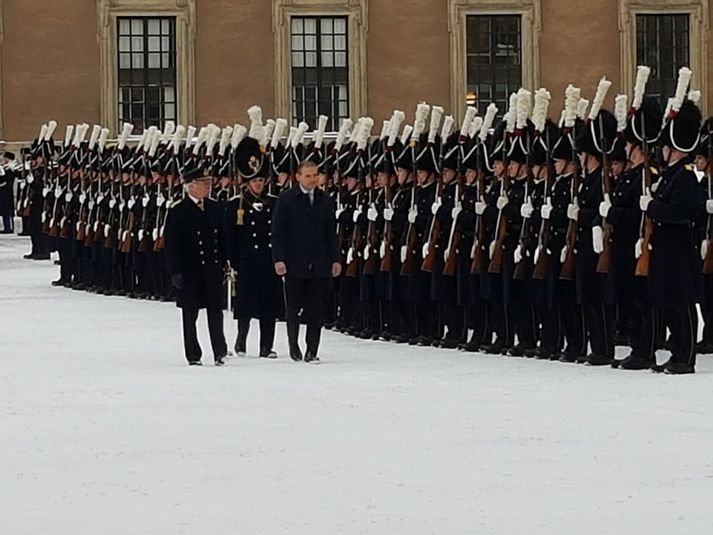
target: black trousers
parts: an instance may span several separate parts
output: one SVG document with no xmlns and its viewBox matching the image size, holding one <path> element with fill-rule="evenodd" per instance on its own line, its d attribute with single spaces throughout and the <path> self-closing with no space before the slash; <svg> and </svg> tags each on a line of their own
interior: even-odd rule
<svg viewBox="0 0 713 535">
<path fill-rule="evenodd" d="M 588 304 L 582 306 L 587 330 L 592 353 L 595 355 L 614 358 L 615 353 L 614 336 L 616 321 L 616 306 L 602 303 Z"/>
<path fill-rule="evenodd" d="M 321 337 L 321 331 L 325 314 L 325 306 L 330 286 L 329 278 L 313 278 L 307 279 L 287 278 L 285 282 L 286 304 L 286 319 L 289 345 L 291 350 L 299 347 L 299 315 L 301 311 L 307 324 L 306 331 L 306 341 L 307 351 L 317 356 Z"/>
<path fill-rule="evenodd" d="M 202 350 L 198 339 L 196 322 L 198 318 L 199 310 L 191 308 L 182 308 L 182 318 L 184 347 L 186 359 L 190 362 L 200 361 L 202 354 Z M 226 356 L 227 354 L 227 347 L 224 335 L 223 322 L 223 311 L 220 309 L 209 309 L 207 311 L 208 325 L 212 350 L 215 359 Z"/>
<path fill-rule="evenodd" d="M 664 308 L 662 312 L 666 324 L 671 332 L 671 349 L 672 353 L 671 360 L 674 362 L 679 362 L 695 366 L 696 362 L 696 344 L 698 325 L 698 318 L 697 309 L 695 303 L 687 306 Z"/>
<path fill-rule="evenodd" d="M 2 216 L 3 224 L 3 230 L 4 232 L 9 233 L 14 232 L 14 220 L 13 216 L 9 215 L 4 215 Z"/>
<path fill-rule="evenodd" d="M 273 349 L 275 332 L 276 320 L 275 318 L 259 318 L 260 341 L 259 344 L 261 351 L 266 350 L 268 351 Z M 246 341 L 249 333 L 251 318 L 240 318 L 237 320 L 238 328 L 238 332 L 236 344 L 236 348 L 246 348 Z"/>
</svg>

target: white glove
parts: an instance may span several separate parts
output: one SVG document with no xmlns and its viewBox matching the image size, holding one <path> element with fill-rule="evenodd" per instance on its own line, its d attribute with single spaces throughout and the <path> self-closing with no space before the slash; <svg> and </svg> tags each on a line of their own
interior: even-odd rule
<svg viewBox="0 0 713 535">
<path fill-rule="evenodd" d="M 429 250 L 429 242 L 427 242 L 423 244 L 422 251 L 422 257 L 425 258 L 428 256 Z"/>
<path fill-rule="evenodd" d="M 43 189 L 43 194 L 42 192 L 43 197 L 47 197 L 48 194 L 51 189 L 49 186 L 45 186 Z"/>
<path fill-rule="evenodd" d="M 546 204 L 542 206 L 540 211 L 542 219 L 545 220 L 549 220 L 553 209 L 550 198 L 548 199 Z"/>
<path fill-rule="evenodd" d="M 706 212 L 709 214 L 713 214 L 713 199 L 711 200 L 707 200 L 706 203 Z"/>
<path fill-rule="evenodd" d="M 139 229 L 138 236 L 139 241 L 142 241 L 145 234 L 145 230 L 143 229 Z"/>
<path fill-rule="evenodd" d="M 165 202 L 165 197 L 161 194 L 160 193 L 157 197 L 157 205 L 158 207 L 162 207 Z"/>
<path fill-rule="evenodd" d="M 156 241 L 158 238 L 158 228 L 154 228 L 152 231 L 152 237 L 153 241 Z"/>
<path fill-rule="evenodd" d="M 440 199 L 438 199 L 432 204 L 431 209 L 431 211 L 434 216 L 436 215 L 438 211 L 442 204 Z"/>
<path fill-rule="evenodd" d="M 82 193 L 79 198 L 80 203 L 83 204 L 85 203 L 86 199 L 86 194 Z"/>
<path fill-rule="evenodd" d="M 521 262 L 523 258 L 522 246 L 518 245 L 514 253 L 514 262 L 517 264 Z"/>
<path fill-rule="evenodd" d="M 643 250 L 643 239 L 639 238 L 636 243 L 635 246 L 635 257 L 637 260 L 641 257 Z"/>
<path fill-rule="evenodd" d="M 646 212 L 649 205 L 653 199 L 650 195 L 642 195 L 640 198 L 640 207 L 643 212 Z"/>
<path fill-rule="evenodd" d="M 600 202 L 599 211 L 601 217 L 606 218 L 612 206 L 612 204 L 610 200 L 608 195 L 605 195 L 605 199 L 601 204 Z"/>
<path fill-rule="evenodd" d="M 28 184 L 32 184 L 34 181 L 34 176 L 31 174 L 29 174 L 27 178 L 27 182 Z"/>
<path fill-rule="evenodd" d="M 94 200 L 90 200 L 88 204 L 89 210 L 93 210 L 94 206 L 95 206 L 95 202 Z"/>
<path fill-rule="evenodd" d="M 347 253 L 346 264 L 351 264 L 354 258 L 354 249 L 351 247 L 350 247 Z"/>
<path fill-rule="evenodd" d="M 705 261 L 707 255 L 708 249 L 708 240 L 703 240 L 701 244 L 700 252 L 701 258 L 701 260 Z"/>
<path fill-rule="evenodd" d="M 521 206 L 521 216 L 525 219 L 529 219 L 532 215 L 534 211 L 534 207 L 532 205 L 530 201 L 528 201 Z"/>
<path fill-rule="evenodd" d="M 385 257 L 386 253 L 386 243 L 382 241 L 380 245 L 379 254 L 382 259 Z"/>
<path fill-rule="evenodd" d="M 54 192 L 55 197 L 60 197 L 62 193 L 62 189 L 60 186 L 56 186 Z"/>
<path fill-rule="evenodd" d="M 451 214 L 451 216 L 454 223 L 457 221 L 459 215 L 462 211 L 462 207 L 461 207 L 457 205 L 452 209 Z"/>
<path fill-rule="evenodd" d="M 358 220 L 362 213 L 362 209 L 361 206 L 356 209 L 355 210 L 353 214 L 353 222 L 357 224 Z"/>
<path fill-rule="evenodd" d="M 116 205 L 116 201 L 115 199 L 111 199 L 109 205 L 112 210 Z"/>
<path fill-rule="evenodd" d="M 383 216 L 385 220 L 386 221 L 390 222 L 392 219 L 394 214 L 394 210 L 390 207 L 386 207 L 384 211 Z"/>
<path fill-rule="evenodd" d="M 342 208 L 337 208 L 335 212 L 335 219 L 338 220 L 343 212 L 344 212 L 344 209 Z"/>
<path fill-rule="evenodd" d="M 364 261 L 368 260 L 368 259 L 370 255 L 370 246 L 368 245 L 366 245 L 363 250 L 362 255 L 363 253 L 363 259 Z"/>
<path fill-rule="evenodd" d="M 560 263 L 563 264 L 566 260 L 568 253 L 568 248 L 566 244 L 562 249 L 561 251 L 560 258 Z"/>
<path fill-rule="evenodd" d="M 142 200 L 142 206 L 145 207 L 148 205 L 150 198 L 148 196 L 144 196 Z"/>
<path fill-rule="evenodd" d="M 579 208 L 580 207 L 576 204 L 573 203 L 568 205 L 567 212 L 567 216 L 570 220 L 574 221 L 578 221 Z"/>
<path fill-rule="evenodd" d="M 593 249 L 596 254 L 602 253 L 604 249 L 603 236 L 603 232 L 601 226 L 596 226 L 592 228 L 593 245 Z"/>
<path fill-rule="evenodd" d="M 477 215 L 482 215 L 484 212 L 487 206 L 486 202 L 479 201 L 475 203 L 475 211 Z"/>
<path fill-rule="evenodd" d="M 403 263 L 406 261 L 407 255 L 407 246 L 405 245 L 401 247 L 400 251 L 400 255 L 401 263 Z"/>
<path fill-rule="evenodd" d="M 65 201 L 67 202 L 71 202 L 72 198 L 73 198 L 73 194 L 71 192 L 67 192 L 65 195 Z"/>
<path fill-rule="evenodd" d="M 377 220 L 378 216 L 378 212 L 376 208 L 373 203 L 369 206 L 369 208 L 367 214 L 367 216 L 368 220 L 373 222 Z"/>
<path fill-rule="evenodd" d="M 131 210 L 135 204 L 136 201 L 132 198 L 128 201 L 128 206 L 129 210 Z"/>
<path fill-rule="evenodd" d="M 418 211 L 416 209 L 412 209 L 411 211 L 410 209 L 408 216 L 408 220 L 410 224 L 415 224 L 418 215 Z"/>
<path fill-rule="evenodd" d="M 497 202 L 497 206 L 498 210 L 502 210 L 503 209 L 508 205 L 509 201 L 509 199 L 505 196 L 500 196 L 498 197 Z"/>
<path fill-rule="evenodd" d="M 104 196 L 103 194 L 99 194 L 99 195 L 96 202 L 99 204 L 101 204 L 104 198 Z"/>
</svg>

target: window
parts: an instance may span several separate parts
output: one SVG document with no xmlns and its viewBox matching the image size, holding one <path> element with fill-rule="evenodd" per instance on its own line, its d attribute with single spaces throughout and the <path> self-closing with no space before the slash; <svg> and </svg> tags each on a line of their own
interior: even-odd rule
<svg viewBox="0 0 713 535">
<path fill-rule="evenodd" d="M 118 57 L 118 118 L 120 122 L 129 122 L 133 124 L 135 133 L 140 133 L 150 126 L 162 127 L 166 120 L 176 121 L 176 22 L 175 17 L 117 17 Z"/>
<path fill-rule="evenodd" d="M 466 57 L 467 99 L 468 103 L 483 109 L 491 102 L 497 105 L 501 113 L 507 110 L 510 93 L 517 91 L 522 86 L 522 50 L 521 17 L 517 15 L 468 15 L 466 19 Z"/>
<path fill-rule="evenodd" d="M 347 17 L 292 17 L 291 22 L 292 90 L 292 119 L 294 124 L 304 120 L 312 128 L 316 128 L 318 115 L 326 115 L 329 119 L 327 130 L 338 131 L 342 119 L 349 117 L 349 71 Z"/>
<path fill-rule="evenodd" d="M 638 65 L 648 65 L 651 69 L 651 74 L 647 87 L 647 93 L 651 96 L 659 98 L 664 109 L 668 98 L 675 93 L 677 82 L 678 72 L 681 67 L 690 65 L 690 49 L 689 14 L 638 14 L 636 18 L 636 56 Z"/>
</svg>

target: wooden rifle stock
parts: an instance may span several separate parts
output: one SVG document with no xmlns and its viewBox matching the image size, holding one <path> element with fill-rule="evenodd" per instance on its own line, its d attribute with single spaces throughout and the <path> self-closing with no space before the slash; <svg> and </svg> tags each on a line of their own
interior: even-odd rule
<svg viewBox="0 0 713 535">
<path fill-rule="evenodd" d="M 638 259 L 636 264 L 635 275 L 644 277 L 649 276 L 651 252 L 651 240 L 653 233 L 653 222 L 651 218 L 644 214 L 642 214 L 644 218 L 643 223 L 643 229 L 641 255 Z M 644 183 L 647 192 L 650 191 L 651 183 L 651 179 L 650 168 L 648 164 L 648 158 L 646 158 L 644 170 Z M 711 255 L 707 254 L 706 258 Z"/>
</svg>

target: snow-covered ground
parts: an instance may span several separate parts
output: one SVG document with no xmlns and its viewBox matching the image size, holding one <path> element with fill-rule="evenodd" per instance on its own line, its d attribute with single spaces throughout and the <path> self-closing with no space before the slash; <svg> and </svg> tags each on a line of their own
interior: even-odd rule
<svg viewBox="0 0 713 535">
<path fill-rule="evenodd" d="M 232 358 L 226 367 L 189 368 L 183 361 L 178 310 L 172 305 L 103 296 L 50 287 L 58 269 L 50 263 L 22 260 L 29 247 L 26 238 L 1 236 L 0 247 L 0 534 L 272 534 L 277 533 L 482 534 L 703 534 L 713 530 L 713 357 L 701 357 L 696 376 L 668 376 L 359 341 L 326 332 L 320 367 L 293 363 L 287 358 L 283 327 L 278 328 L 278 361 Z M 207 334 L 202 316 L 201 341 L 207 350 Z M 225 318 L 231 343 L 236 327 Z M 256 353 L 256 332 L 249 346 Z"/>
</svg>

